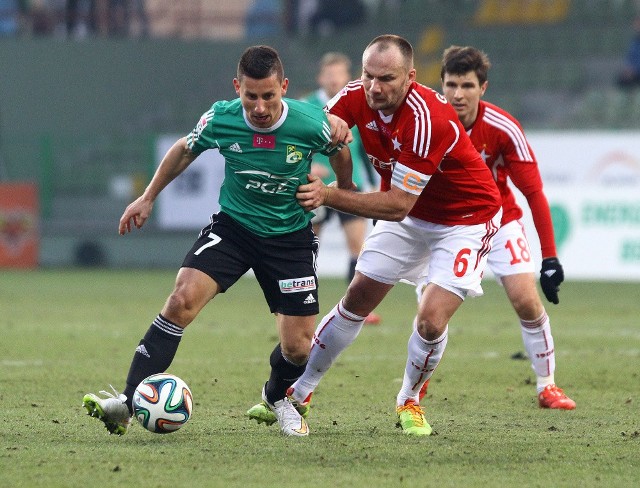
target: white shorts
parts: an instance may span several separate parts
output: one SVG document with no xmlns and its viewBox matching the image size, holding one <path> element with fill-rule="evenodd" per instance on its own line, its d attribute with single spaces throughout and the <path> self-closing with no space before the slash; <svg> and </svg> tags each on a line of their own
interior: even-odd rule
<svg viewBox="0 0 640 488">
<path fill-rule="evenodd" d="M 499 281 L 501 277 L 525 273 L 535 273 L 535 266 L 527 238 L 526 237 L 524 227 L 520 221 L 516 220 L 508 223 L 501 227 L 494 237 L 491 251 L 488 258 L 488 264 L 489 268 Z"/>
<path fill-rule="evenodd" d="M 356 270 L 368 277 L 380 282 L 392 285 L 402 280 L 415 284 L 420 282 L 433 283 L 456 294 L 462 298 L 482 295 L 481 280 L 491 246 L 492 238 L 498 229 L 502 213 L 501 209 L 490 221 L 483 224 L 450 226 L 430 223 L 410 216 L 399 222 L 378 221 L 364 243 L 363 250 L 358 259 Z"/>
</svg>

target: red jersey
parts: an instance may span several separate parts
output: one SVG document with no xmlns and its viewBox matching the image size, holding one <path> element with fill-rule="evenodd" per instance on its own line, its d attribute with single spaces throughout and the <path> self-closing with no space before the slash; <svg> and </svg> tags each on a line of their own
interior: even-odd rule
<svg viewBox="0 0 640 488">
<path fill-rule="evenodd" d="M 500 108 L 484 101 L 480 101 L 476 122 L 468 130 L 471 140 L 491 171 L 501 193 L 503 210 L 502 225 L 521 218 L 523 214 L 508 183 L 508 177 L 526 198 L 532 213 L 534 223 L 540 239 L 543 258 L 556 256 L 556 252 L 553 229 L 549 206 L 543 191 L 543 186 L 536 158 L 528 143 L 520 124 L 512 115 Z"/>
<path fill-rule="evenodd" d="M 499 191 L 488 168 L 474 147 L 461 124 L 455 111 L 442 95 L 427 87 L 413 82 L 401 107 L 392 115 L 387 117 L 368 106 L 362 82 L 358 80 L 350 83 L 326 105 L 329 111 L 343 119 L 350 127 L 357 125 L 368 158 L 381 177 L 381 190 L 386 191 L 393 185 L 407 191 L 415 190 L 416 186 L 409 184 L 407 178 L 412 174 L 393 176 L 396 165 L 428 177 L 428 181 L 408 215 L 433 223 L 448 225 L 473 225 L 488 222 L 498 211 L 501 204 Z"/>
</svg>

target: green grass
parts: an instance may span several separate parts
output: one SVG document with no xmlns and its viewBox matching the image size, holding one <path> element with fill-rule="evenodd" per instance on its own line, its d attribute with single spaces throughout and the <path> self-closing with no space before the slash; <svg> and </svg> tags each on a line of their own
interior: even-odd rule
<svg viewBox="0 0 640 488">
<path fill-rule="evenodd" d="M 216 487 L 325 486 L 348 487 L 449 486 L 547 487 L 632 486 L 640 480 L 640 341 L 638 285 L 633 283 L 564 283 L 559 306 L 549 305 L 557 356 L 556 380 L 579 405 L 573 412 L 539 410 L 535 400 L 535 378 L 528 362 L 510 358 L 523 350 L 518 323 L 501 289 L 491 280 L 485 281 L 485 297 L 468 300 L 452 320 L 446 355 L 431 383 L 426 414 L 436 434 L 427 438 L 406 438 L 395 426 L 394 401 L 401 382 L 411 321 L 416 309 L 412 286 L 398 284 L 377 311 L 383 316 L 383 325 L 365 327 L 357 341 L 343 354 L 317 390 L 310 419 L 311 437 L 304 439 L 282 438 L 277 428 L 249 423 L 243 412 L 259 400 L 261 387 L 269 372 L 268 357 L 277 339 L 275 324 L 253 279 L 243 279 L 225 295 L 218 296 L 188 329 L 170 371 L 185 379 L 194 393 L 194 417 L 180 432 L 164 436 L 152 434 L 135 424 L 125 437 L 109 436 L 100 423 L 85 415 L 80 403 L 83 395 L 112 385 L 122 388 L 134 349 L 173 286 L 173 271 L 56 271 L 17 272 L 0 271 L 0 474 L 4 486 L 21 487 L 92 486 L 198 486 Z M 323 314 L 341 297 L 347 285 L 341 280 L 323 279 L 320 292 Z"/>
</svg>

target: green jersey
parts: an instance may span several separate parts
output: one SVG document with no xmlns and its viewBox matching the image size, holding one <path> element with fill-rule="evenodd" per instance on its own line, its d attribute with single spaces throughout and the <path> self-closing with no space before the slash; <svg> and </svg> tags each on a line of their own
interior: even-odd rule
<svg viewBox="0 0 640 488">
<path fill-rule="evenodd" d="M 351 128 L 354 140 L 349 145 L 352 157 L 353 166 L 352 175 L 352 180 L 360 190 L 364 190 L 364 179 L 363 175 L 364 165 L 369 165 L 368 160 L 361 141 L 357 127 L 355 126 Z M 302 100 L 320 107 L 324 107 L 329 100 L 329 98 L 323 90 L 320 89 L 315 91 Z M 320 154 L 315 154 L 312 162 L 324 165 L 329 171 L 329 175 L 323 179 L 324 184 L 328 184 L 335 180 L 335 176 L 328 157 Z"/>
<path fill-rule="evenodd" d="M 254 127 L 245 116 L 240 99 L 216 102 L 201 118 L 194 130 L 187 137 L 187 145 L 192 152 L 197 155 L 208 149 L 217 148 L 225 159 L 225 177 L 220 190 L 219 202 L 221 210 L 252 232 L 264 237 L 277 236 L 296 231 L 307 226 L 314 213 L 303 210 L 295 197 L 298 186 L 307 182 L 312 156 L 316 151 L 328 154 L 332 152 L 330 126 L 324 111 L 320 108 L 297 100 L 283 99 L 282 116 L 276 124 L 266 129 Z"/>
</svg>

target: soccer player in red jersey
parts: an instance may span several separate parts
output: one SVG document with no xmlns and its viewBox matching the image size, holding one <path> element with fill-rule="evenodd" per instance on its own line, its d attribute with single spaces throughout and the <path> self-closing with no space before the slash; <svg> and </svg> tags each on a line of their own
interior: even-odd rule
<svg viewBox="0 0 640 488">
<path fill-rule="evenodd" d="M 482 294 L 481 277 L 502 214 L 500 194 L 491 173 L 471 142 L 455 111 L 441 94 L 416 82 L 412 45 L 406 40 L 396 35 L 383 35 L 372 40 L 363 53 L 362 79 L 350 83 L 327 104 L 328 110 L 359 130 L 369 160 L 381 177 L 381 191 L 365 193 L 346 190 L 324 185 L 318 178 L 310 177 L 310 183 L 298 188 L 298 200 L 304 208 L 311 210 L 321 205 L 378 220 L 359 257 L 355 275 L 342 299 L 322 320 L 316 330 L 309 362 L 304 373 L 288 392 L 294 402 L 304 406 L 322 377 L 337 357 L 357 336 L 367 316 L 400 279 L 417 283 L 427 269 L 427 278 L 408 345 L 408 355 L 402 386 L 396 400 L 396 414 L 404 433 L 411 435 L 430 435 L 431 429 L 419 404 L 419 392 L 439 363 L 447 343 L 448 322 L 465 298 Z M 350 164 L 350 153 L 347 147 L 333 157 L 337 164 Z"/>
<path fill-rule="evenodd" d="M 508 183 L 509 179 L 525 197 L 531 210 L 535 227 L 541 243 L 542 261 L 540 285 L 548 301 L 558 305 L 558 289 L 564 278 L 563 269 L 557 257 L 551 214 L 534 153 L 528 143 L 520 123 L 508 112 L 482 99 L 488 85 L 489 59 L 485 53 L 473 47 L 452 46 L 444 51 L 441 73 L 443 94 L 456 111 L 473 144 L 493 174 L 501 193 L 503 212 L 500 230 L 495 236 L 487 264 L 502 285 L 520 321 L 523 342 L 537 378 L 539 407 L 572 410 L 577 405 L 556 386 L 554 378 L 555 362 L 554 341 L 551 334 L 549 318 L 542 303 L 535 284 L 535 265 L 521 219 L 523 214 Z M 424 285 L 418 284 L 418 296 Z"/>
</svg>

